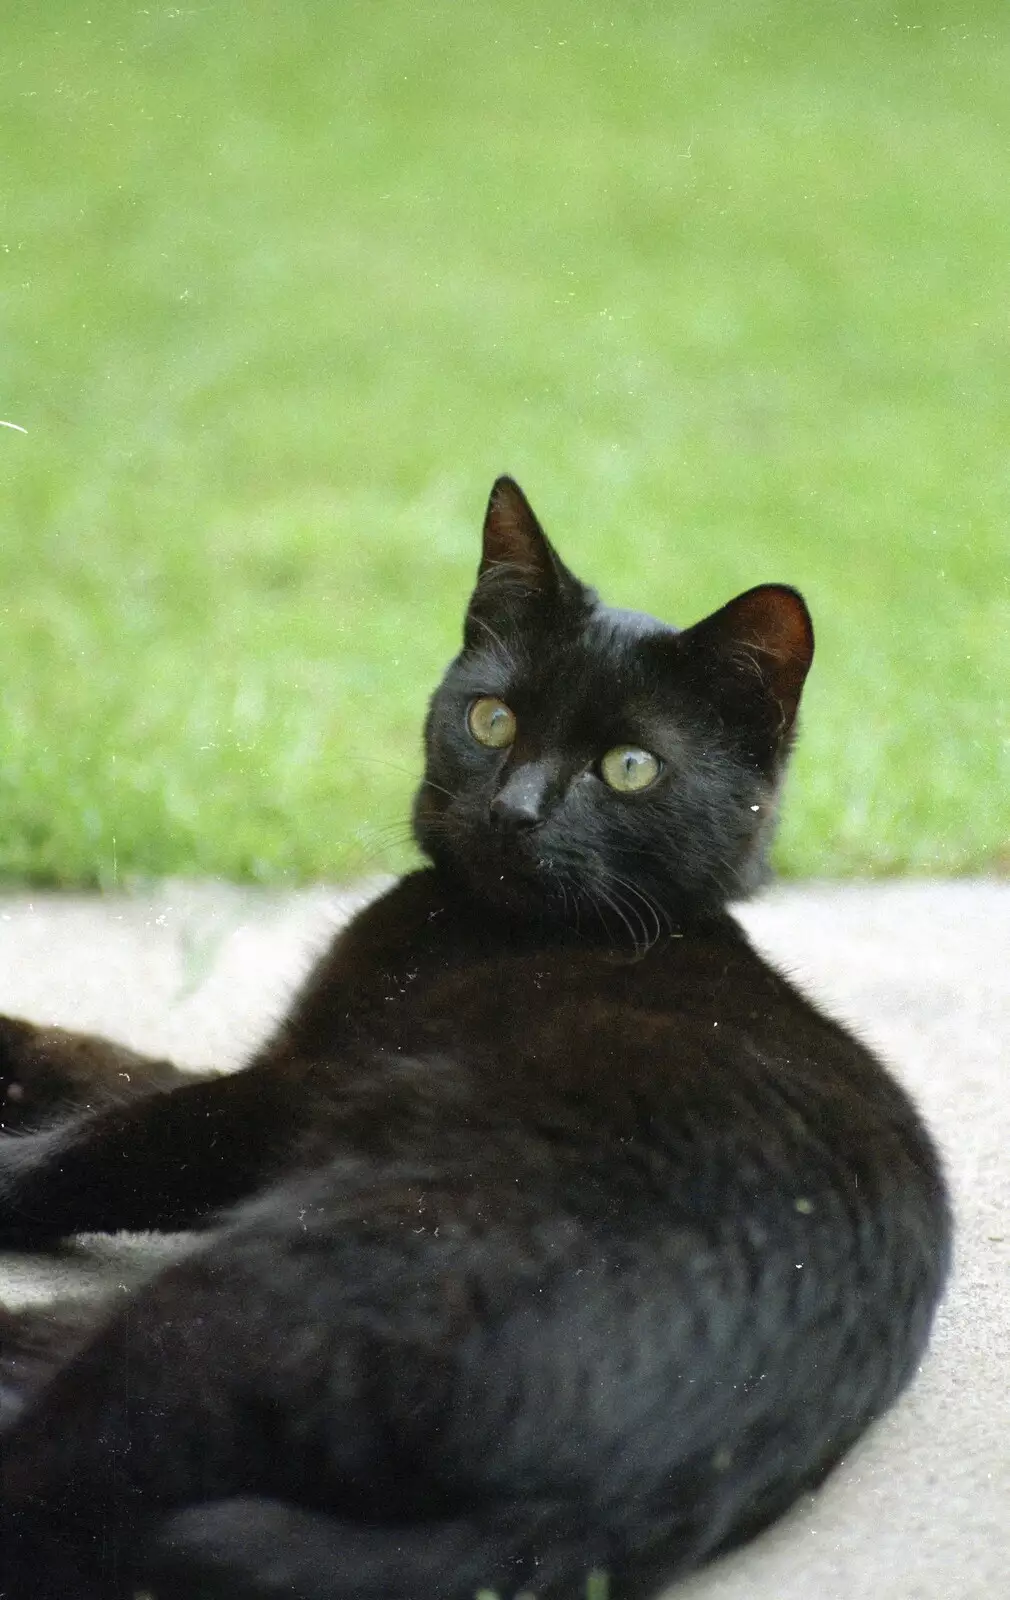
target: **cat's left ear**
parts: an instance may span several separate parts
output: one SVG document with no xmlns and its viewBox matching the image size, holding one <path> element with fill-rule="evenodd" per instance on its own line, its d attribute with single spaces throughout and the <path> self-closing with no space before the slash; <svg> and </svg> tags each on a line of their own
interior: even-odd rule
<svg viewBox="0 0 1010 1600">
<path fill-rule="evenodd" d="M 813 658 L 814 638 L 811 616 L 800 593 L 785 585 L 764 585 L 748 591 L 679 636 L 679 645 L 689 658 L 708 665 L 707 676 L 714 690 L 731 678 L 733 695 L 745 699 L 759 697 L 774 708 L 777 727 L 773 730 L 780 741 L 787 738 L 795 721 L 801 692 Z"/>
<path fill-rule="evenodd" d="M 467 612 L 467 640 L 481 620 L 490 621 L 495 613 L 525 611 L 530 602 L 556 601 L 566 589 L 581 591 L 581 586 L 557 556 L 521 488 L 511 477 L 503 476 L 494 483 L 484 519 L 482 555 L 475 589 Z"/>
<path fill-rule="evenodd" d="M 501 476 L 493 485 L 484 519 L 482 557 L 477 581 L 505 569 L 507 574 L 521 580 L 531 590 L 542 591 L 555 585 L 557 580 L 557 559 L 537 518 L 518 483 L 508 476 Z"/>
</svg>

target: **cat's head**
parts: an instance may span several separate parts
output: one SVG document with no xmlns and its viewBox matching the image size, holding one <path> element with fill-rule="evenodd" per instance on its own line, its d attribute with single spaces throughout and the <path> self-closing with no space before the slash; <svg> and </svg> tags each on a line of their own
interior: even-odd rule
<svg viewBox="0 0 1010 1600">
<path fill-rule="evenodd" d="M 415 836 L 432 862 L 484 901 L 515 916 L 554 923 L 617 944 L 645 945 L 691 916 L 746 893 L 759 881 L 801 692 L 813 653 L 813 633 L 805 602 L 792 588 L 774 584 L 752 589 L 693 627 L 679 631 L 650 617 L 607 607 L 562 564 L 517 484 L 505 477 L 496 482 L 487 508 L 478 581 L 466 614 L 463 646 L 432 698 L 426 724 L 426 770 L 414 807 Z"/>
</svg>

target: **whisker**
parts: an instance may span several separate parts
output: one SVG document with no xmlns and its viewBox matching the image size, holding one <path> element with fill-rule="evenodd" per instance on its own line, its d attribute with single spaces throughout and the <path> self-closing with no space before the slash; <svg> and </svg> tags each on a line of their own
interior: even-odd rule
<svg viewBox="0 0 1010 1600">
<path fill-rule="evenodd" d="M 672 920 L 666 911 L 640 885 L 625 878 L 608 868 L 606 874 L 607 881 L 613 892 L 611 898 L 619 900 L 624 909 L 635 919 L 642 931 L 641 950 L 642 956 L 660 940 L 665 925 L 667 932 L 674 932 Z"/>
<path fill-rule="evenodd" d="M 561 897 L 561 919 L 566 926 L 573 926 L 577 937 L 581 931 L 581 925 L 578 888 L 574 881 L 566 872 L 564 862 L 556 858 L 544 858 L 543 865 L 555 881 Z M 569 881 L 573 890 L 569 896 Z"/>
<path fill-rule="evenodd" d="M 599 906 L 609 907 L 617 916 L 626 929 L 629 938 L 635 951 L 639 951 L 639 942 L 632 924 L 619 903 L 612 895 L 608 893 L 600 882 L 586 885 L 588 891 Z M 602 919 L 606 928 L 606 918 L 605 913 Z"/>
<path fill-rule="evenodd" d="M 609 875 L 610 880 L 625 890 L 648 911 L 655 930 L 648 942 L 648 948 L 656 943 L 662 935 L 664 924 L 668 932 L 673 932 L 671 919 L 665 911 L 644 889 L 610 870 Z"/>
<path fill-rule="evenodd" d="M 456 794 L 423 774 L 419 774 L 415 768 L 410 768 L 383 758 L 370 756 L 358 756 L 354 758 L 359 762 L 382 765 L 390 769 L 407 775 L 421 788 L 429 788 L 441 793 L 452 799 L 457 799 Z"/>
<path fill-rule="evenodd" d="M 364 764 L 380 765 L 404 774 L 419 782 L 422 775 L 416 766 L 409 767 L 382 757 L 357 753 L 353 756 L 355 763 Z"/>
<path fill-rule="evenodd" d="M 427 777 L 423 777 L 420 781 L 420 787 L 425 788 L 429 788 L 446 796 L 451 800 L 456 800 L 458 797 L 456 793 L 435 782 L 431 779 Z"/>
</svg>

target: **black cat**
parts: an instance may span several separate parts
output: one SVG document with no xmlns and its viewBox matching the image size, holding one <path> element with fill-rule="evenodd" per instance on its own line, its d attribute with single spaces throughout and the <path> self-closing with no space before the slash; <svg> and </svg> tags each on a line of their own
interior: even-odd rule
<svg viewBox="0 0 1010 1600">
<path fill-rule="evenodd" d="M 806 606 L 791 588 L 761 586 L 685 632 L 605 606 L 562 565 L 514 482 L 495 484 L 463 647 L 432 699 L 414 832 L 431 865 L 404 878 L 341 932 L 273 1039 L 244 1072 L 170 1088 L 158 1062 L 151 1091 L 0 1141 L 3 1242 L 31 1248 L 77 1231 L 214 1226 L 202 1243 L 91 1328 L 7 1318 L 8 1424 L 0 1440 L 7 1596 L 112 1596 L 142 1588 L 165 1600 L 467 1600 L 482 1590 L 582 1600 L 591 1571 L 607 1573 L 611 1597 L 640 1597 L 758 1531 L 823 1476 L 910 1379 L 921 1357 L 949 1258 L 948 1202 L 935 1150 L 908 1099 L 871 1054 L 760 959 L 724 906 L 758 879 L 813 643 Z M 8 1076 L 37 1117 L 39 1037 L 16 1023 L 0 1039 Z M 101 1047 L 88 1042 L 90 1093 L 101 1076 Z M 60 1038 L 46 1033 L 46 1072 L 58 1071 Z"/>
</svg>

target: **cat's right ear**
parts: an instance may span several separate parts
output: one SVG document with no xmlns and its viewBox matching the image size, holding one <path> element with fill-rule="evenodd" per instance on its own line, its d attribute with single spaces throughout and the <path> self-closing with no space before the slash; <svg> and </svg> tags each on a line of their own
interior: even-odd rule
<svg viewBox="0 0 1010 1600">
<path fill-rule="evenodd" d="M 566 586 L 580 587 L 557 556 L 521 488 L 511 477 L 501 476 L 493 485 L 484 520 L 482 555 L 475 588 L 467 612 L 465 635 L 467 644 L 475 641 L 503 613 L 522 614 L 531 603 L 555 601 Z"/>
<path fill-rule="evenodd" d="M 794 726 L 801 692 L 813 658 L 814 638 L 810 614 L 800 593 L 788 586 L 769 583 L 746 592 L 678 637 L 678 649 L 700 674 L 708 693 L 727 712 L 746 720 L 764 723 L 775 747 L 788 746 Z"/>
</svg>

